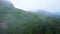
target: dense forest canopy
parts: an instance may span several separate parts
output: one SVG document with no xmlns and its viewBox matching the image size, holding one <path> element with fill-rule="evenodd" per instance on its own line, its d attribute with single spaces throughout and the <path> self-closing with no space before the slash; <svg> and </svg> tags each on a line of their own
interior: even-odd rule
<svg viewBox="0 0 60 34">
<path fill-rule="evenodd" d="M 6 0 L 7 1 L 2 0 L 4 1 L 0 1 L 0 34 L 60 34 L 60 18 L 54 18 L 55 16 L 54 14 L 48 13 L 47 14 L 41 11 L 39 14 L 39 12 L 33 13 L 34 12 L 25 11 L 21 9 L 18 9 L 13 6 L 13 4 Z M 57 17 L 58 16 L 56 16 L 56 17 Z"/>
</svg>

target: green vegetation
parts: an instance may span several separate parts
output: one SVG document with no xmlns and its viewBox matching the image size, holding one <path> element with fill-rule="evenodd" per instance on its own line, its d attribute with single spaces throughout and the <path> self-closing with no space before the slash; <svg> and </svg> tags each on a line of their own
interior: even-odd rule
<svg viewBox="0 0 60 34">
<path fill-rule="evenodd" d="M 60 26 L 58 22 L 60 21 L 55 19 L 54 19 L 49 16 L 46 16 L 33 13 L 24 11 L 19 9 L 11 9 L 4 11 L 5 12 L 1 11 L 0 12 L 0 20 L 1 24 L 2 22 L 7 24 L 8 28 L 7 26 L 7 29 L 0 29 L 1 30 L 1 34 L 60 34 Z"/>
<path fill-rule="evenodd" d="M 0 10 L 0 34 L 60 34 L 60 19 L 56 19 L 49 16 L 41 15 L 34 13 L 26 11 L 20 9 L 9 7 L 4 7 L 4 8 Z M 4 25 L 4 24 L 3 25 L 1 28 L 1 23 L 4 23 L 6 28 L 3 27 Z M 6 25 L 7 23 L 7 27 Z"/>
</svg>

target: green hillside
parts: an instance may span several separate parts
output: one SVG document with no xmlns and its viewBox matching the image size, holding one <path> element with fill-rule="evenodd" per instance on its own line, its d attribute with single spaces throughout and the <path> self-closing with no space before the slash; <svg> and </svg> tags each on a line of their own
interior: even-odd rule
<svg viewBox="0 0 60 34">
<path fill-rule="evenodd" d="M 1 9 L 0 10 L 0 34 L 60 34 L 60 21 L 59 23 L 60 20 L 58 18 L 57 20 L 49 16 L 47 16 L 40 14 L 33 13 L 28 11 L 23 11 L 25 10 L 15 8 L 12 4 L 7 4 L 7 6 L 6 6 Z M 1 26 L 1 24 L 2 24 L 2 25 Z"/>
</svg>

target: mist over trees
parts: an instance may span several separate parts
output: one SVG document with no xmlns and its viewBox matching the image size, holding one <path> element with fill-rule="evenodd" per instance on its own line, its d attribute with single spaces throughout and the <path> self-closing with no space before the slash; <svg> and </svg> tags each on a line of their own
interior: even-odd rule
<svg viewBox="0 0 60 34">
<path fill-rule="evenodd" d="M 46 13 L 39 10 L 39 13 L 38 11 L 35 13 L 27 11 L 21 10 L 23 9 L 18 9 L 13 6 L 13 4 L 7 1 L 0 1 L 0 8 L 1 6 L 0 11 L 0 34 L 60 34 L 60 18 L 57 17 L 57 15 L 49 13 Z M 58 16 L 60 16 L 59 14 Z M 56 19 L 55 17 L 56 15 Z"/>
</svg>

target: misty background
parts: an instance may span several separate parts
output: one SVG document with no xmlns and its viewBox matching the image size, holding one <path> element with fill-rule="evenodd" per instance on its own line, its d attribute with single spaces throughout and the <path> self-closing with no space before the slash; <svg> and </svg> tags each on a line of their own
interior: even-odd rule
<svg viewBox="0 0 60 34">
<path fill-rule="evenodd" d="M 10 0 L 14 5 L 17 9 L 18 8 L 30 11 L 32 10 L 36 10 L 40 9 L 41 10 L 45 10 L 49 12 L 54 12 L 52 13 L 60 12 L 60 0 Z"/>
<path fill-rule="evenodd" d="M 59 4 L 59 0 L 0 0 L 0 34 L 60 34 L 60 12 L 59 7 L 60 9 Z"/>
</svg>

